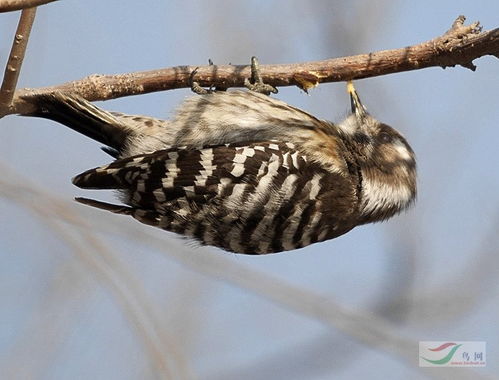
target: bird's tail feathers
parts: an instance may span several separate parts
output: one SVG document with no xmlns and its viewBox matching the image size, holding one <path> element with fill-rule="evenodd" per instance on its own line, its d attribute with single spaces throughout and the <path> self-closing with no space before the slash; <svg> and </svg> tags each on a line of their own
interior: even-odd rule
<svg viewBox="0 0 499 380">
<path fill-rule="evenodd" d="M 108 146 L 112 152 L 118 152 L 122 150 L 130 130 L 116 117 L 111 113 L 97 107 L 85 99 L 81 97 L 60 92 L 54 92 L 46 94 L 32 94 L 23 96 L 23 100 L 35 106 L 35 111 L 25 115 L 49 119 L 63 124 L 74 130 Z"/>
<path fill-rule="evenodd" d="M 76 197 L 75 200 L 80 203 L 104 210 L 110 211 L 117 214 L 132 215 L 134 210 L 133 208 L 126 206 L 122 205 L 118 205 L 87 198 L 81 197 Z"/>
</svg>

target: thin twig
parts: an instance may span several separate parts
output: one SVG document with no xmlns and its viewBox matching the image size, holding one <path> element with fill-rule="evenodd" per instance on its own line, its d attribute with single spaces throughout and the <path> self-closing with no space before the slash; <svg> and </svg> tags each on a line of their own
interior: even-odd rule
<svg viewBox="0 0 499 380">
<path fill-rule="evenodd" d="M 0 0 L 0 13 L 7 12 L 36 7 L 42 5 L 53 2 L 58 0 Z"/>
<path fill-rule="evenodd" d="M 481 33 L 478 22 L 467 26 L 463 25 L 464 17 L 460 16 L 453 24 L 451 29 L 441 36 L 420 44 L 398 49 L 381 51 L 372 53 L 305 63 L 270 65 L 260 65 L 263 82 L 275 86 L 286 86 L 295 85 L 306 90 L 320 83 L 341 81 L 371 77 L 435 66 L 446 67 L 459 65 L 475 70 L 472 60 L 485 55 L 493 55 L 499 58 L 499 28 Z M 125 96 L 143 94 L 158 91 L 189 87 L 192 81 L 191 74 L 197 69 L 194 80 L 204 87 L 214 86 L 219 88 L 242 87 L 246 78 L 250 77 L 250 65 L 208 65 L 206 66 L 180 66 L 156 70 L 114 75 L 92 75 L 82 79 L 55 86 L 35 89 L 24 89 L 16 91 L 13 107 L 10 113 L 26 114 L 33 111 L 32 106 L 22 100 L 22 96 L 28 94 L 44 94 L 56 91 L 68 92 L 85 98 L 91 101 L 112 99 Z"/>
<path fill-rule="evenodd" d="M 0 117 L 5 114 L 9 113 L 11 106 L 25 53 L 29 38 L 29 37 L 36 13 L 36 8 L 31 8 L 27 9 L 23 9 L 21 14 L 11 50 L 7 63 L 2 84 L 0 90 Z"/>
</svg>

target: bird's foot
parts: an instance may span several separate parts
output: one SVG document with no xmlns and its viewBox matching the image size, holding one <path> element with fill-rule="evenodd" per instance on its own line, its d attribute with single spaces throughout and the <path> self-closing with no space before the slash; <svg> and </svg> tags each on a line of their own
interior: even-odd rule
<svg viewBox="0 0 499 380">
<path fill-rule="evenodd" d="M 264 83 L 260 73 L 258 61 L 257 57 L 251 57 L 251 79 L 246 78 L 244 82 L 245 87 L 252 91 L 258 92 L 263 94 L 270 95 L 271 92 L 275 94 L 279 92 L 274 86 Z"/>
</svg>

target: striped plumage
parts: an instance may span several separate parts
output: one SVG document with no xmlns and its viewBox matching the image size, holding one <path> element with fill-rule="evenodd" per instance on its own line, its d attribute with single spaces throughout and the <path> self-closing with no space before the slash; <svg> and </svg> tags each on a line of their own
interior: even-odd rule
<svg viewBox="0 0 499 380">
<path fill-rule="evenodd" d="M 192 238 L 203 244 L 213 245 L 236 253 L 261 254 L 295 249 L 342 235 L 358 225 L 388 218 L 408 206 L 415 197 L 415 163 L 412 151 L 403 137 L 393 129 L 378 122 L 366 113 L 355 92 L 351 93 L 355 113 L 338 125 L 319 120 L 305 112 L 267 96 L 252 92 L 230 91 L 191 97 L 184 102 L 170 121 L 103 111 L 82 99 L 58 93 L 29 97 L 38 110 L 32 115 L 56 120 L 107 145 L 106 150 L 118 159 L 111 164 L 90 170 L 75 177 L 72 183 L 85 189 L 118 189 L 123 193 L 123 206 L 80 198 L 81 202 L 117 213 L 130 215 L 142 222 Z"/>
</svg>

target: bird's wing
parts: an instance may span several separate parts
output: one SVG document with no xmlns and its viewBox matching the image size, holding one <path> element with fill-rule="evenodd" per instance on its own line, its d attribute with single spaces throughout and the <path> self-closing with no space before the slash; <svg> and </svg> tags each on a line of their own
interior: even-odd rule
<svg viewBox="0 0 499 380">
<path fill-rule="evenodd" d="M 276 142 L 244 144 L 230 144 L 194 149 L 180 148 L 163 150 L 118 160 L 108 165 L 86 171 L 73 179 L 73 183 L 80 188 L 89 189 L 115 189 L 128 191 L 130 197 L 127 203 L 134 207 L 147 208 L 156 208 L 160 205 L 185 197 L 189 201 L 203 203 L 216 196 L 221 196 L 236 184 L 241 183 L 256 185 L 258 175 L 268 170 L 267 167 L 273 162 L 282 158 L 283 148 L 290 150 L 285 144 Z M 299 165 L 299 160 L 303 163 L 305 159 L 296 152 L 294 157 L 289 156 L 290 165 Z"/>
<path fill-rule="evenodd" d="M 75 177 L 73 183 L 81 188 L 92 189 L 118 189 L 127 194 L 124 201 L 128 206 L 110 204 L 97 201 L 78 198 L 80 202 L 116 213 L 130 215 L 142 222 L 197 239 L 204 244 L 216 245 L 235 252 L 256 253 L 276 252 L 299 247 L 344 233 L 353 227 L 357 208 L 356 185 L 352 178 L 328 171 L 309 159 L 291 144 L 274 141 L 252 143 L 219 145 L 200 149 L 182 148 L 163 150 L 119 160 L 105 166 L 89 170 Z"/>
</svg>

